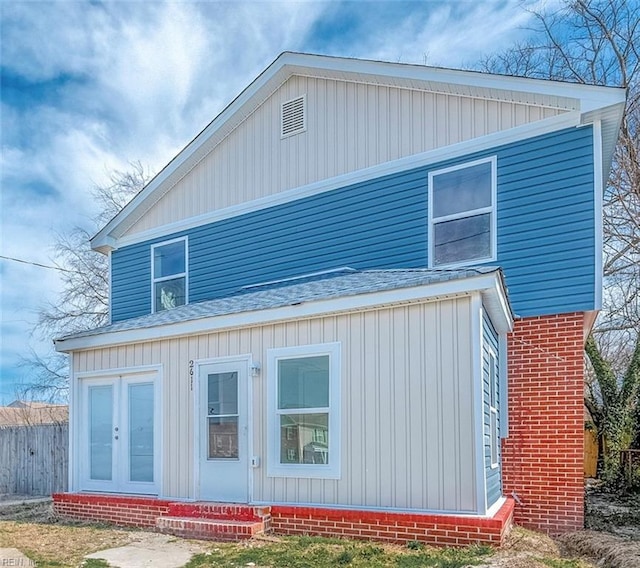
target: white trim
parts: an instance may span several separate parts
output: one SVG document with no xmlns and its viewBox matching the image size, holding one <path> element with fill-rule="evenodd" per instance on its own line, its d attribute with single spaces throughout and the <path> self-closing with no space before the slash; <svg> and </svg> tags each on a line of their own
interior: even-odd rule
<svg viewBox="0 0 640 568">
<path fill-rule="evenodd" d="M 432 301 L 468 294 L 475 291 L 482 293 L 492 321 L 498 333 L 512 330 L 513 322 L 506 298 L 506 294 L 497 272 L 493 272 L 461 279 L 418 286 L 309 302 L 281 307 L 219 316 L 205 317 L 188 321 L 130 330 L 116 331 L 100 334 L 54 341 L 56 351 L 64 352 L 138 342 L 150 341 L 186 335 L 193 335 L 218 331 L 225 329 L 248 327 L 279 321 L 289 321 L 346 312 L 351 312 L 379 307 L 382 308 L 393 304 Z"/>
<path fill-rule="evenodd" d="M 428 267 L 451 268 L 461 266 L 465 266 L 496 261 L 497 255 L 497 155 L 460 163 L 447 167 L 430 171 L 428 175 Z M 486 163 L 491 163 L 491 205 L 444 216 L 434 217 L 433 192 L 434 178 L 441 175 L 477 166 Z M 490 214 L 490 255 L 483 258 L 462 260 L 451 263 L 434 264 L 435 248 L 434 228 L 437 223 L 466 218 L 488 213 Z"/>
<path fill-rule="evenodd" d="M 192 449 L 193 479 L 192 497 L 187 500 L 199 500 L 201 495 L 200 480 L 200 445 L 201 441 L 200 422 L 200 376 L 202 367 L 210 364 L 246 363 L 247 381 L 247 464 L 248 472 L 247 501 L 251 504 L 253 493 L 253 479 L 254 475 L 251 465 L 251 459 L 253 452 L 253 390 L 251 368 L 253 361 L 252 353 L 191 360 L 193 364 L 193 373 L 191 387 L 193 395 L 193 405 L 192 409 L 193 415 L 193 445 Z"/>
<path fill-rule="evenodd" d="M 129 375 L 136 374 L 145 374 L 151 372 L 159 372 L 163 369 L 161 364 L 156 364 L 152 365 L 148 365 L 131 367 L 124 367 L 104 369 L 90 371 L 78 372 L 76 375 L 76 379 L 99 378 L 125 374 Z"/>
<path fill-rule="evenodd" d="M 150 248 L 151 272 L 151 313 L 156 313 L 157 311 L 155 303 L 156 299 L 155 288 L 155 283 L 183 278 L 185 279 L 185 285 L 184 292 L 185 300 L 183 305 L 189 304 L 189 271 L 188 236 L 183 236 L 152 244 Z M 155 275 L 155 249 L 175 243 L 180 242 L 181 240 L 184 244 L 184 272 L 156 278 Z"/>
<path fill-rule="evenodd" d="M 78 491 L 78 482 L 79 478 L 78 465 L 79 460 L 76 459 L 76 455 L 79 448 L 76 439 L 78 430 L 77 423 L 77 406 L 79 398 L 77 391 L 77 379 L 74 372 L 74 354 L 70 353 L 68 357 L 69 371 L 69 427 L 68 438 L 69 442 L 68 459 L 68 491 L 73 492 Z"/>
<path fill-rule="evenodd" d="M 492 518 L 497 513 L 507 500 L 506 497 L 502 496 L 492 505 L 487 509 L 486 514 L 487 517 Z"/>
<path fill-rule="evenodd" d="M 266 420 L 267 434 L 267 477 L 283 478 L 341 479 L 341 440 L 342 436 L 341 407 L 342 402 L 341 357 L 341 342 L 326 343 L 267 349 L 267 416 Z M 320 412 L 328 414 L 329 445 L 329 464 L 281 464 L 280 459 L 280 427 L 278 418 L 277 395 L 278 385 L 277 362 L 282 359 L 292 359 L 312 356 L 329 356 L 329 407 L 319 409 L 299 409 L 298 413 Z"/>
<path fill-rule="evenodd" d="M 372 506 L 347 505 L 343 504 L 326 504 L 314 502 L 274 501 L 257 500 L 249 503 L 254 506 L 273 506 L 296 507 L 309 507 L 319 509 L 350 511 L 362 511 L 390 513 L 402 513 L 422 515 L 433 515 L 463 517 L 477 519 L 483 519 L 492 518 L 487 514 L 479 514 L 475 511 L 458 511 L 447 509 L 424 509 L 383 506 L 378 507 Z M 503 497 L 498 502 L 504 503 L 507 499 Z"/>
<path fill-rule="evenodd" d="M 490 466 L 492 470 L 498 468 L 500 464 L 500 453 L 499 418 L 499 414 L 498 410 L 501 399 L 499 390 L 499 372 L 496 374 L 496 368 L 499 364 L 499 360 L 495 351 L 491 345 L 487 345 L 487 351 L 489 358 L 488 380 L 489 384 L 489 410 Z M 491 420 L 492 415 L 495 415 L 496 421 L 496 436 L 493 435 Z M 496 451 L 496 462 L 493 461 L 493 445 L 495 441 Z M 492 391 L 495 391 L 495 396 L 496 400 L 492 402 Z M 496 402 L 498 406 L 491 403 Z"/>
<path fill-rule="evenodd" d="M 112 270 L 113 266 L 112 261 L 112 249 L 107 252 L 108 259 L 107 276 L 107 292 L 108 314 L 108 322 L 113 324 L 112 315 L 112 297 L 113 299 L 112 290 Z"/>
<path fill-rule="evenodd" d="M 571 98 L 580 101 L 583 112 L 609 105 L 624 99 L 624 89 L 587 85 L 543 79 L 536 79 L 436 67 L 430 67 L 414 64 L 395 63 L 349 58 L 322 56 L 290 52 L 284 52 L 272 65 L 282 60 L 281 65 L 290 65 L 346 73 L 353 73 L 361 76 L 365 74 L 396 79 L 410 79 L 418 81 L 430 81 L 468 87 L 476 87 L 489 90 L 500 90 Z M 514 102 L 526 102 L 527 98 L 523 100 Z"/>
<path fill-rule="evenodd" d="M 580 122 L 579 112 L 573 111 L 538 121 L 447 146 L 405 157 L 319 181 L 271 195 L 206 213 L 130 235 L 126 235 L 107 243 L 104 239 L 99 237 L 108 226 L 92 239 L 92 248 L 103 252 L 109 248 L 119 248 L 153 239 L 165 237 L 178 232 L 282 204 L 406 170 L 434 164 L 452 159 L 462 158 L 467 155 L 482 151 L 490 151 L 497 146 L 564 129 L 578 126 Z"/>
<path fill-rule="evenodd" d="M 595 226 L 595 278 L 594 309 L 599 311 L 602 307 L 603 267 L 603 212 L 604 186 L 602 156 L 602 125 L 600 120 L 595 120 L 593 124 L 593 145 L 594 167 L 594 204 Z"/>
<path fill-rule="evenodd" d="M 252 284 L 245 285 L 240 288 L 243 290 L 250 290 L 270 285 L 294 282 L 309 278 L 325 275 L 347 272 L 357 272 L 356 269 L 349 267 L 340 267 L 303 274 L 296 276 L 273 280 Z"/>
<path fill-rule="evenodd" d="M 471 357 L 472 367 L 473 409 L 475 460 L 476 510 L 478 514 L 485 515 L 487 510 L 487 484 L 484 460 L 484 412 L 483 403 L 484 399 L 483 378 L 483 307 L 481 295 L 477 293 L 472 295 L 471 304 L 471 321 L 472 337 L 472 350 Z"/>
<path fill-rule="evenodd" d="M 508 395 L 509 391 L 508 378 L 508 341 L 506 333 L 498 334 L 499 358 L 499 368 L 500 408 L 499 412 L 500 428 L 500 439 L 508 438 L 509 424 L 509 412 Z"/>
<path fill-rule="evenodd" d="M 144 366 L 116 368 L 74 373 L 73 400 L 70 404 L 73 414 L 82 413 L 88 401 L 80 393 L 81 388 L 94 384 L 99 385 L 103 383 L 112 385 L 113 423 L 120 428 L 119 436 L 125 438 L 129 428 L 120 422 L 128 415 L 121 407 L 124 388 L 129 384 L 139 382 L 151 382 L 153 386 L 154 448 L 154 482 L 127 482 L 124 468 L 128 458 L 123 455 L 122 447 L 128 447 L 128 442 L 113 450 L 112 480 L 108 482 L 94 482 L 84 477 L 81 464 L 86 462 L 80 451 L 86 432 L 79 430 L 79 417 L 74 418 L 74 439 L 70 449 L 70 469 L 75 477 L 74 483 L 69 485 L 71 491 L 93 490 L 101 492 L 116 492 L 162 496 L 163 478 L 162 466 L 163 462 L 164 430 L 163 419 L 163 365 L 148 365 Z"/>
</svg>

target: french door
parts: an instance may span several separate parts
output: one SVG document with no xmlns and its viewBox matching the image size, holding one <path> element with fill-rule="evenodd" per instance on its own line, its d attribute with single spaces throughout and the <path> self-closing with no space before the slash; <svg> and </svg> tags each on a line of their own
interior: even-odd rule
<svg viewBox="0 0 640 568">
<path fill-rule="evenodd" d="M 247 423 L 248 407 L 248 359 L 239 360 L 221 360 L 200 365 L 198 374 L 199 384 L 198 422 L 199 426 L 199 447 L 197 451 L 199 472 L 199 498 L 205 500 L 241 503 L 248 503 L 249 462 L 248 457 L 248 427 Z"/>
<path fill-rule="evenodd" d="M 81 411 L 80 452 L 80 473 L 81 489 L 87 490 L 145 494 L 158 494 L 159 450 L 159 435 L 160 431 L 156 371 L 141 373 L 135 373 L 104 377 L 80 379 Z"/>
</svg>

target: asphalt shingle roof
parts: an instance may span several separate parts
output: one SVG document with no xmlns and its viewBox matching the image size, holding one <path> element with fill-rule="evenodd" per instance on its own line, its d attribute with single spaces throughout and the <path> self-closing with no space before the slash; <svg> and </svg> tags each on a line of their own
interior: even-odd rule
<svg viewBox="0 0 640 568">
<path fill-rule="evenodd" d="M 332 299 L 456 280 L 499 271 L 499 267 L 486 266 L 482 267 L 449 269 L 407 269 L 367 270 L 359 271 L 347 268 L 322 274 L 273 282 L 244 288 L 233 295 L 213 300 L 194 303 L 163 311 L 117 322 L 101 327 L 72 334 L 59 338 L 64 340 L 98 335 L 115 332 L 149 328 L 206 318 L 282 307 L 315 301 Z"/>
</svg>

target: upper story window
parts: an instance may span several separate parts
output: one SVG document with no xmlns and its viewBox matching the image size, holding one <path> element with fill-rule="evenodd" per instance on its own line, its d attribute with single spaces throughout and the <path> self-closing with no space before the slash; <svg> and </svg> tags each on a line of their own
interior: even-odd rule
<svg viewBox="0 0 640 568">
<path fill-rule="evenodd" d="M 340 343 L 330 343 L 269 350 L 268 369 L 269 411 L 269 443 L 268 476 L 316 478 L 340 478 Z"/>
<path fill-rule="evenodd" d="M 187 303 L 187 239 L 185 237 L 153 245 L 151 249 L 152 263 L 152 286 L 153 308 L 154 312 L 170 309 Z"/>
<path fill-rule="evenodd" d="M 496 157 L 491 157 L 435 171 L 429 173 L 429 265 L 434 267 L 459 265 L 494 260 L 496 256 L 496 217 L 495 213 L 496 191 Z"/>
</svg>

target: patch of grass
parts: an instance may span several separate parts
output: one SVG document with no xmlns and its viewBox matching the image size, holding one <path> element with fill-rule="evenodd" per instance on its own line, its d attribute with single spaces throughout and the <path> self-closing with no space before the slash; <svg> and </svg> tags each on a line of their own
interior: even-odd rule
<svg viewBox="0 0 640 568">
<path fill-rule="evenodd" d="M 87 559 L 82 563 L 82 568 L 109 568 L 108 562 L 102 559 Z"/>
<path fill-rule="evenodd" d="M 127 543 L 131 540 L 131 532 L 119 529 L 90 526 L 69 525 L 62 523 L 54 524 L 7 521 L 0 521 L 0 547 L 8 547 L 17 548 L 34 561 L 38 567 L 50 568 L 67 567 L 78 567 L 85 555 L 102 549 L 111 548 Z"/>
<path fill-rule="evenodd" d="M 65 568 L 69 565 L 55 561 L 41 560 L 37 558 L 30 558 L 35 562 L 35 566 L 39 568 Z"/>
<path fill-rule="evenodd" d="M 489 547 L 472 547 L 461 549 L 439 549 L 423 546 L 413 550 L 404 547 L 338 539 L 327 539 L 316 537 L 286 537 L 276 541 L 241 545 L 217 545 L 210 552 L 194 556 L 185 568 L 215 567 L 220 568 L 235 568 L 252 563 L 256 566 L 272 568 L 334 568 L 339 567 L 362 568 L 415 568 L 422 567 L 445 568 L 460 568 L 480 564 L 493 550 Z"/>
<path fill-rule="evenodd" d="M 423 543 L 419 541 L 413 540 L 408 542 L 406 546 L 411 550 L 420 550 L 424 547 L 424 543 Z"/>
</svg>

